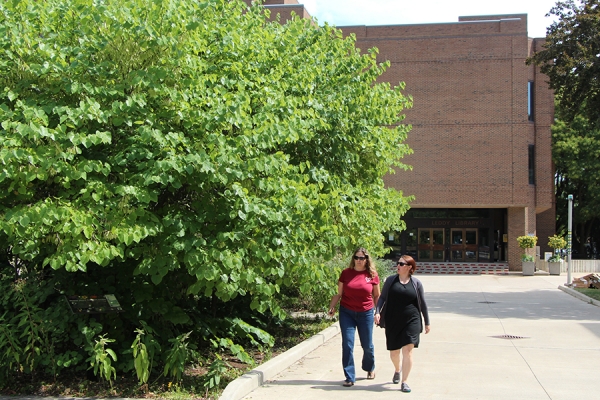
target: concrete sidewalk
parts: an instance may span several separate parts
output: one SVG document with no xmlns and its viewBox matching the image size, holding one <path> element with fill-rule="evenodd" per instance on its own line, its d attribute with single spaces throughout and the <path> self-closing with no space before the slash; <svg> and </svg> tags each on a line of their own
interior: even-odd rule
<svg viewBox="0 0 600 400">
<path fill-rule="evenodd" d="M 399 385 L 392 384 L 393 367 L 386 349 L 384 331 L 375 327 L 376 375 L 375 380 L 365 380 L 366 373 L 360 372 L 355 386 L 348 388 L 342 386 L 344 377 L 341 365 L 341 340 L 335 325 L 320 336 L 324 343 L 304 355 L 285 353 L 266 363 L 252 372 L 257 379 L 249 385 L 248 374 L 231 383 L 225 390 L 221 399 L 233 400 L 246 399 L 259 400 L 282 399 L 339 399 L 341 395 L 346 400 L 372 398 L 395 399 L 399 396 L 410 396 L 415 399 L 598 399 L 597 383 L 600 370 L 600 307 L 583 301 L 557 288 L 566 282 L 567 276 L 538 275 L 527 277 L 520 275 L 497 276 L 421 275 L 431 319 L 431 334 L 421 336 L 420 348 L 414 350 L 414 365 L 408 382 L 413 391 L 408 394 L 399 392 Z M 354 357 L 359 364 L 362 351 L 357 340 Z M 267 364 L 272 362 L 278 366 L 270 368 Z"/>
</svg>

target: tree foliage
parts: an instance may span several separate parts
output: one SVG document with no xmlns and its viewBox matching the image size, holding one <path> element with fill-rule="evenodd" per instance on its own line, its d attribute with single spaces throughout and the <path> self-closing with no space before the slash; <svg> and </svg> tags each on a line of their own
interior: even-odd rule
<svg viewBox="0 0 600 400">
<path fill-rule="evenodd" d="M 548 14 L 558 16 L 557 21 L 547 28 L 547 35 L 543 50 L 533 55 L 529 61 L 539 65 L 542 72 L 549 77 L 550 86 L 555 92 L 565 121 L 570 122 L 579 114 L 583 114 L 593 125 L 600 126 L 600 65 L 598 61 L 600 54 L 600 2 L 596 0 L 578 0 L 558 1 Z"/>
<path fill-rule="evenodd" d="M 343 38 L 340 31 L 328 26 L 319 27 L 298 18 L 284 25 L 266 22 L 263 7 L 248 7 L 240 1 L 112 0 L 26 0 L 0 2 L 0 243 L 4 244 L 3 288 L 7 290 L 16 278 L 44 288 L 44 296 L 35 296 L 43 310 L 57 310 L 61 295 L 115 293 L 124 306 L 123 316 L 97 316 L 102 328 L 97 329 L 129 352 L 141 320 L 146 321 L 163 343 L 193 329 L 197 341 L 223 336 L 257 337 L 233 316 L 240 306 L 281 316 L 277 298 L 289 284 L 306 291 L 333 286 L 327 272 L 319 262 L 360 244 L 381 255 L 384 250 L 381 232 L 402 229 L 409 198 L 383 185 L 382 177 L 394 166 L 408 168 L 399 161 L 410 150 L 403 142 L 410 127 L 401 124 L 403 110 L 412 101 L 401 93 L 403 86 L 376 82 L 388 65 L 376 63 L 376 49 L 361 55 L 352 37 Z M 65 315 L 62 330 L 82 321 Z M 12 304 L 7 291 L 2 304 Z"/>
<path fill-rule="evenodd" d="M 596 128 L 582 115 L 576 115 L 570 124 L 561 119 L 561 107 L 557 105 L 556 110 L 557 118 L 552 128 L 553 152 L 553 159 L 556 167 L 555 182 L 557 205 L 556 204 L 558 218 L 557 231 L 566 233 L 567 229 L 568 203 L 567 195 L 573 195 L 573 237 L 574 247 L 580 256 L 587 253 L 586 245 L 588 237 L 596 241 L 600 240 L 600 228 L 597 224 L 600 220 L 600 177 L 598 173 L 600 169 L 600 129 Z"/>
</svg>

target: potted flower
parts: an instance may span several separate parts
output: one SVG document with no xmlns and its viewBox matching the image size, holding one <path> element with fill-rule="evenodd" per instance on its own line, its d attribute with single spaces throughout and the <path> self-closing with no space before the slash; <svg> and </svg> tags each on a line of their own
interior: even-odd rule
<svg viewBox="0 0 600 400">
<path fill-rule="evenodd" d="M 548 267 L 550 275 L 560 275 L 561 265 L 563 260 L 559 253 L 560 250 L 566 248 L 566 240 L 562 237 L 555 235 L 548 237 L 549 241 L 547 245 L 554 250 L 553 255 L 549 258 L 548 263 Z"/>
<path fill-rule="evenodd" d="M 529 254 L 529 249 L 533 249 L 535 247 L 538 238 L 535 236 L 525 235 L 517 237 L 519 247 L 525 250 L 525 252 L 522 256 L 522 273 L 529 276 L 534 275 L 535 269 L 535 260 L 533 255 Z"/>
</svg>

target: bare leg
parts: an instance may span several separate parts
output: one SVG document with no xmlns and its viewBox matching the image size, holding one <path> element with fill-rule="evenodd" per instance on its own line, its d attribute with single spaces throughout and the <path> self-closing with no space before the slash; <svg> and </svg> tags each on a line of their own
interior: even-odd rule
<svg viewBox="0 0 600 400">
<path fill-rule="evenodd" d="M 390 358 L 395 368 L 395 372 L 400 372 L 400 349 L 396 350 L 391 350 L 390 353 Z"/>
<path fill-rule="evenodd" d="M 414 347 L 414 344 L 404 345 L 401 350 L 402 352 L 402 381 L 403 383 L 407 381 L 410 372 L 412 368 L 413 361 L 412 356 L 412 351 Z"/>
</svg>

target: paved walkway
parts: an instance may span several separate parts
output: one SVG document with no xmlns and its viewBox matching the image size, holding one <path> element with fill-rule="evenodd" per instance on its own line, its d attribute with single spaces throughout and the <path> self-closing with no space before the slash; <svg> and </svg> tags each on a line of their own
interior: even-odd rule
<svg viewBox="0 0 600 400">
<path fill-rule="evenodd" d="M 375 327 L 376 375 L 375 380 L 365 380 L 366 373 L 361 373 L 354 387 L 346 388 L 341 386 L 344 378 L 341 366 L 341 341 L 337 326 L 333 326 L 309 341 L 293 351 L 279 356 L 230 384 L 223 393 L 222 400 L 320 399 L 397 399 L 400 395 L 416 399 L 554 399 L 591 399 L 600 397 L 597 383 L 600 370 L 600 307 L 586 303 L 557 288 L 566 282 L 567 276 L 538 275 L 529 277 L 518 275 L 499 276 L 485 275 L 479 276 L 421 275 L 430 312 L 432 332 L 421 336 L 421 347 L 414 350 L 414 366 L 408 381 L 413 391 L 408 394 L 398 392 L 399 386 L 392 384 L 393 367 L 389 359 L 383 330 Z M 359 363 L 362 352 L 357 341 L 355 356 Z M 573 274 L 574 278 L 586 274 Z"/>
</svg>

